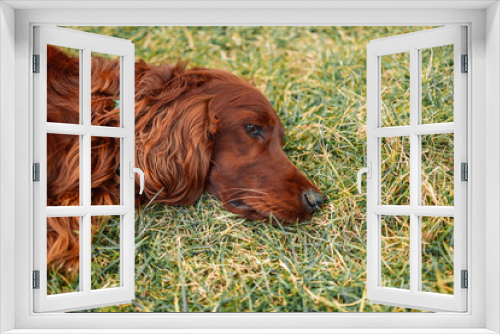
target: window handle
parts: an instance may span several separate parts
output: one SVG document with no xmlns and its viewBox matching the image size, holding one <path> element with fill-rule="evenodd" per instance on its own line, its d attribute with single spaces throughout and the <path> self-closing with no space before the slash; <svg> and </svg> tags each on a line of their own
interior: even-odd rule
<svg viewBox="0 0 500 334">
<path fill-rule="evenodd" d="M 364 194 L 362 190 L 362 175 L 366 173 L 367 174 L 367 178 L 370 179 L 371 177 L 371 162 L 367 162 L 367 167 L 362 168 L 358 171 L 357 176 L 357 187 L 359 194 L 363 195 Z"/>
<path fill-rule="evenodd" d="M 134 173 L 135 173 L 139 174 L 140 180 L 140 190 L 139 194 L 142 195 L 144 189 L 144 185 L 145 179 L 144 172 L 139 168 L 135 168 L 133 162 L 130 162 L 129 164 L 130 178 L 134 179 Z"/>
</svg>

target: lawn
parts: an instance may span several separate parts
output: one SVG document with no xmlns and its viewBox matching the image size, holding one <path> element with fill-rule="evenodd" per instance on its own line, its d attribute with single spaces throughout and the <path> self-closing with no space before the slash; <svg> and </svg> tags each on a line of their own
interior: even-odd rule
<svg viewBox="0 0 500 334">
<path fill-rule="evenodd" d="M 225 210 L 217 199 L 205 193 L 192 207 L 176 207 L 153 204 L 136 208 L 136 298 L 131 304 L 88 310 L 94 312 L 394 312 L 416 311 L 370 303 L 366 298 L 366 198 L 356 192 L 356 173 L 365 164 L 366 136 L 366 45 L 370 40 L 429 28 L 424 27 L 72 27 L 80 30 L 129 39 L 136 44 L 136 57 L 155 64 L 170 64 L 180 60 L 189 60 L 192 65 L 223 69 L 244 78 L 256 87 L 270 100 L 286 129 L 285 153 L 318 186 L 326 197 L 326 205 L 308 221 L 286 226 L 244 220 Z M 423 220 L 423 285 L 426 291 L 453 293 L 453 219 L 438 218 Z M 423 164 L 422 173 L 424 202 L 430 205 L 453 205 L 453 160 L 451 135 L 434 135 L 422 139 Z M 452 62 L 445 63 L 449 49 L 423 54 L 423 112 L 429 121 L 448 121 L 453 108 L 448 87 L 453 84 Z M 409 221 L 404 217 L 385 217 L 382 225 L 383 285 L 407 287 L 409 283 Z M 388 138 L 382 142 L 383 203 L 407 204 L 410 189 L 404 184 L 409 174 L 409 142 L 404 138 Z M 383 123 L 390 125 L 400 125 L 406 121 L 409 89 L 408 59 L 402 54 L 382 64 Z M 93 267 L 95 286 L 116 286 L 118 278 L 117 217 L 108 217 L 94 239 L 94 258 Z M 49 275 L 49 289 L 54 293 L 71 290 L 77 286 L 78 277 L 69 277 L 53 268 Z"/>
</svg>

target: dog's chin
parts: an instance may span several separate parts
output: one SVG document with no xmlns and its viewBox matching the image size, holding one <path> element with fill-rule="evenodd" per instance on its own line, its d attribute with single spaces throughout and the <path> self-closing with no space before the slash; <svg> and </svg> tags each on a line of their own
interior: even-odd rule
<svg viewBox="0 0 500 334">
<path fill-rule="evenodd" d="M 306 219 L 309 217 L 285 217 L 278 213 L 267 213 L 261 212 L 254 208 L 252 206 L 241 201 L 229 201 L 224 203 L 225 207 L 230 211 L 237 214 L 246 219 L 256 221 L 266 221 L 275 224 L 277 219 L 280 223 L 286 225 L 301 221 Z"/>
</svg>

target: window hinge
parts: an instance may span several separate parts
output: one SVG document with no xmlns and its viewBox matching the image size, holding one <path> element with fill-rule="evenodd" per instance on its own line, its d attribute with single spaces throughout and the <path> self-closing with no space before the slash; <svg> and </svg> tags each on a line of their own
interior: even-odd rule
<svg viewBox="0 0 500 334">
<path fill-rule="evenodd" d="M 461 163 L 461 181 L 468 181 L 468 164 L 466 163 Z"/>
<path fill-rule="evenodd" d="M 461 73 L 468 73 L 468 55 L 462 54 L 461 57 Z"/>
<path fill-rule="evenodd" d="M 461 270 L 461 288 L 463 289 L 467 289 L 468 287 L 468 271 L 466 270 Z"/>
<path fill-rule="evenodd" d="M 34 289 L 40 289 L 40 271 L 38 270 L 34 270 L 32 276 L 33 274 L 32 278 L 33 282 L 32 287 Z"/>
<path fill-rule="evenodd" d="M 38 163 L 34 163 L 33 166 L 33 181 L 35 182 L 39 182 L 40 180 L 40 164 Z"/>
<path fill-rule="evenodd" d="M 40 55 L 38 54 L 34 54 L 33 57 L 33 73 L 40 73 Z"/>
</svg>

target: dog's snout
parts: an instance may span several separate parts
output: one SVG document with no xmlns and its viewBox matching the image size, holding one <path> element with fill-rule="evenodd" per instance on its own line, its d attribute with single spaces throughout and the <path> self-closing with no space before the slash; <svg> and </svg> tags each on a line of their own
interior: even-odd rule
<svg viewBox="0 0 500 334">
<path fill-rule="evenodd" d="M 323 204 L 323 197 L 321 193 L 314 189 L 310 189 L 303 192 L 303 201 L 308 208 L 313 212 L 314 212 L 320 208 Z"/>
</svg>

